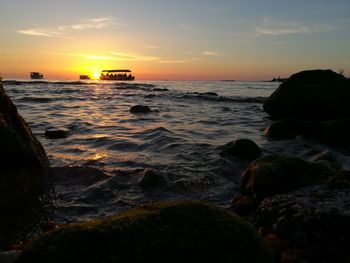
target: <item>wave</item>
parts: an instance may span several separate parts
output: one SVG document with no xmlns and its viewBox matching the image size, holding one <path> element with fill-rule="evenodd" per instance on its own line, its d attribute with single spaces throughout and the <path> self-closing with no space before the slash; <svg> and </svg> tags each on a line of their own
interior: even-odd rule
<svg viewBox="0 0 350 263">
<path fill-rule="evenodd" d="M 182 94 L 182 98 L 187 99 L 199 100 L 203 100 L 219 102 L 229 102 L 248 103 L 263 103 L 263 101 L 267 98 L 263 97 L 252 97 L 232 96 L 220 96 L 217 94 L 213 92 L 208 92 L 204 93 L 187 93 L 183 95 Z"/>
<path fill-rule="evenodd" d="M 52 101 L 53 99 L 54 98 L 44 97 L 37 97 L 27 96 L 29 97 L 24 97 L 18 98 L 18 101 L 33 102 L 48 103 Z"/>
<path fill-rule="evenodd" d="M 28 81 L 10 80 L 2 80 L 3 84 L 8 85 L 20 85 L 37 84 L 41 84 L 66 85 L 95 85 L 96 83 L 87 82 L 79 81 L 51 81 L 43 80 L 37 81 L 39 80 L 33 81 Z"/>
<path fill-rule="evenodd" d="M 131 83 L 117 83 L 117 84 L 114 88 L 114 89 L 121 90 L 132 90 L 151 91 L 170 91 L 166 88 L 160 88 L 155 85 L 151 84 L 141 83 L 129 84 Z"/>
</svg>

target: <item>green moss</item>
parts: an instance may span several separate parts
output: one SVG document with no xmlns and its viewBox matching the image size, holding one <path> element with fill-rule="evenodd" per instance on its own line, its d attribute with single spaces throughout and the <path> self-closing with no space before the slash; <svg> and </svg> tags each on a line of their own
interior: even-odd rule
<svg viewBox="0 0 350 263">
<path fill-rule="evenodd" d="M 273 262 L 273 257 L 271 252 L 255 232 L 254 228 L 239 218 L 221 209 L 195 202 L 168 202 L 139 207 L 106 219 L 83 223 L 67 225 L 58 230 L 45 234 L 28 245 L 16 262 L 119 262 L 234 262 L 238 263 L 245 262 Z"/>
</svg>

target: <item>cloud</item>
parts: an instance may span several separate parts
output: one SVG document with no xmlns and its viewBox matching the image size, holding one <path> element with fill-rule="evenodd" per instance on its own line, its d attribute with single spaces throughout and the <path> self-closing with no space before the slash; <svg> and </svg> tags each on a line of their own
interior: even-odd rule
<svg viewBox="0 0 350 263">
<path fill-rule="evenodd" d="M 31 29 L 21 30 L 18 30 L 18 33 L 25 34 L 25 35 L 38 36 L 52 37 L 56 37 L 59 36 L 59 32 L 55 32 L 43 29 L 35 28 Z"/>
<path fill-rule="evenodd" d="M 34 28 L 17 30 L 17 32 L 22 34 L 34 36 L 55 37 L 61 37 L 67 33 L 75 31 L 80 31 L 94 29 L 100 29 L 108 27 L 112 25 L 124 25 L 121 23 L 117 23 L 115 17 L 102 17 L 98 18 L 86 19 L 80 23 L 68 25 L 64 25 L 53 27 Z"/>
<path fill-rule="evenodd" d="M 187 63 L 187 60 L 159 60 L 160 63 L 172 64 L 179 63 Z"/>
<path fill-rule="evenodd" d="M 167 64 L 187 63 L 188 61 L 189 60 L 179 59 L 170 59 L 154 56 L 147 56 L 135 54 L 119 52 L 110 51 L 110 52 L 103 54 L 76 53 L 70 53 L 48 52 L 44 52 L 44 54 L 51 54 L 63 56 L 68 56 L 79 57 L 90 60 L 113 61 L 120 61 L 143 62 L 155 62 Z M 194 58 L 189 61 L 194 61 L 198 59 Z"/>
<path fill-rule="evenodd" d="M 177 23 L 177 26 L 182 29 L 185 30 L 191 30 L 191 27 L 189 25 L 182 23 Z"/>
<path fill-rule="evenodd" d="M 108 53 L 112 55 L 118 60 L 121 61 L 155 61 L 160 59 L 160 57 L 152 56 L 144 56 L 135 54 L 116 52 L 112 51 Z"/>
<path fill-rule="evenodd" d="M 219 53 L 212 51 L 204 51 L 200 54 L 209 56 L 212 55 L 216 55 Z"/>
<path fill-rule="evenodd" d="M 293 34 L 297 34 L 308 33 L 312 32 L 310 28 L 306 26 L 298 25 L 290 25 L 288 26 L 280 27 L 282 26 L 269 27 L 257 27 L 255 28 L 256 32 L 260 34 L 270 35 L 274 35 Z"/>
<path fill-rule="evenodd" d="M 324 32 L 332 30 L 332 26 L 326 25 L 317 25 L 307 24 L 302 22 L 288 21 L 279 21 L 274 19 L 270 17 L 264 17 L 260 26 L 255 27 L 256 33 L 263 35 L 269 35 L 274 36 L 290 34 L 307 34 L 319 32 Z"/>
</svg>

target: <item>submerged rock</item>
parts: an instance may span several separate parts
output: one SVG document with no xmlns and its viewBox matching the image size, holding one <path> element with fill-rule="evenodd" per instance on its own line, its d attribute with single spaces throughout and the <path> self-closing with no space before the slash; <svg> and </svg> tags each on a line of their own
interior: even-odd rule
<svg viewBox="0 0 350 263">
<path fill-rule="evenodd" d="M 55 139 L 64 138 L 68 137 L 70 130 L 65 128 L 61 128 L 57 129 L 51 128 L 53 129 L 47 129 L 45 132 L 45 136 L 50 139 Z"/>
<path fill-rule="evenodd" d="M 271 251 L 257 234 L 253 227 L 238 217 L 224 210 L 200 203 L 194 202 L 171 202 L 142 206 L 106 219 L 67 225 L 57 230 L 45 234 L 27 245 L 22 253 L 16 261 L 17 263 L 26 262 L 49 262 L 53 263 L 64 262 L 234 262 L 239 263 L 258 262 L 265 263 L 274 262 Z"/>
<path fill-rule="evenodd" d="M 292 118 L 308 120 L 330 120 L 350 117 L 350 104 L 348 103 L 350 99 L 350 81 L 342 75 L 329 70 L 309 70 L 297 73 L 293 75 L 284 82 L 273 92 L 269 98 L 264 101 L 263 107 L 266 112 L 274 119 Z"/>
<path fill-rule="evenodd" d="M 135 105 L 131 107 L 129 111 L 131 112 L 129 113 L 147 113 L 151 112 L 151 110 L 148 106 L 142 105 Z"/>
<path fill-rule="evenodd" d="M 223 149 L 220 155 L 229 157 L 230 156 L 236 157 L 244 159 L 251 161 L 257 158 L 261 155 L 261 150 L 259 146 L 253 141 L 248 139 L 241 139 L 234 141 L 230 142 L 223 146 Z"/>
<path fill-rule="evenodd" d="M 11 100 L 6 94 L 0 82 L 0 154 L 1 158 L 0 175 L 0 207 L 4 208 L 15 209 L 22 207 L 27 207 L 33 202 L 37 201 L 40 195 L 44 190 L 45 175 L 49 167 L 49 162 L 44 149 L 40 143 L 33 135 L 29 126 L 25 121 L 18 113 L 16 107 Z"/>
<path fill-rule="evenodd" d="M 167 185 L 167 182 L 163 175 L 154 171 L 146 169 L 143 173 L 142 173 L 138 183 L 141 188 L 145 190 L 152 190 L 163 187 Z"/>
</svg>

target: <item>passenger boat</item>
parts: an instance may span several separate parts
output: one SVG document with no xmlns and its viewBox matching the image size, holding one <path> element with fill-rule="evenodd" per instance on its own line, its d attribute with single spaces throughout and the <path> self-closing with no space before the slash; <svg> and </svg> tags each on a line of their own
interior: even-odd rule
<svg viewBox="0 0 350 263">
<path fill-rule="evenodd" d="M 81 75 L 78 77 L 82 80 L 90 80 L 90 76 L 88 75 Z"/>
<path fill-rule="evenodd" d="M 38 72 L 30 72 L 30 75 L 31 79 L 43 79 L 44 77 L 44 75 L 42 73 Z"/>
<path fill-rule="evenodd" d="M 102 70 L 100 77 L 100 80 L 109 80 L 126 81 L 132 81 L 136 78 L 131 74 L 131 71 L 127 69 L 122 69 L 124 70 Z"/>
</svg>

